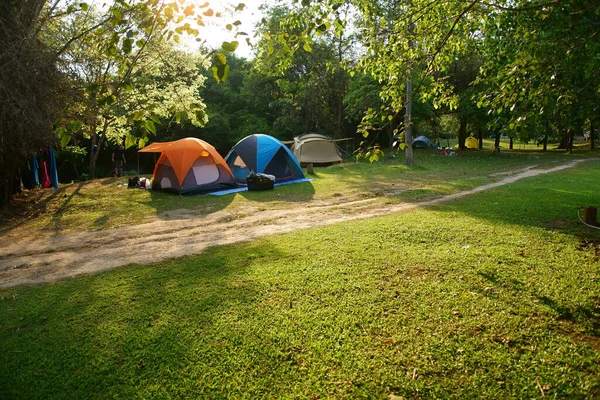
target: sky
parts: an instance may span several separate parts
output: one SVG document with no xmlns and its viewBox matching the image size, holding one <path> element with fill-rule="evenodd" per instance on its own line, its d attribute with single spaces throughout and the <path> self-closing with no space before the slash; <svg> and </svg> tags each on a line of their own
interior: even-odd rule
<svg viewBox="0 0 600 400">
<path fill-rule="evenodd" d="M 198 43 L 194 37 L 183 38 L 183 47 L 191 51 L 195 51 L 202 43 L 208 47 L 216 49 L 220 48 L 223 41 L 230 41 L 236 40 L 240 43 L 235 55 L 246 58 L 252 58 L 252 50 L 248 45 L 246 41 L 246 37 L 250 38 L 251 42 L 256 42 L 253 27 L 262 19 L 262 14 L 258 7 L 264 4 L 273 3 L 277 0 L 185 0 L 186 5 L 193 3 L 199 6 L 209 2 L 209 5 L 203 9 L 213 8 L 215 12 L 220 11 L 224 14 L 221 18 L 206 18 L 207 27 L 199 27 L 202 42 Z M 240 21 L 239 31 L 248 33 L 248 36 L 242 36 L 234 37 L 234 33 L 228 31 L 225 27 L 228 23 L 232 23 L 237 20 Z M 112 0 L 86 0 L 90 5 L 94 5 L 102 9 L 106 9 L 112 4 Z M 243 3 L 245 7 L 243 11 L 232 14 L 225 10 L 234 10 L 239 3 Z"/>
<path fill-rule="evenodd" d="M 235 52 L 236 56 L 247 58 L 252 58 L 252 50 L 248 45 L 245 37 L 249 37 L 252 42 L 256 42 L 253 29 L 256 23 L 263 17 L 259 8 L 262 4 L 269 3 L 269 0 L 241 0 L 237 1 L 223 0 L 206 0 L 215 11 L 228 9 L 233 10 L 240 3 L 245 3 L 245 9 L 232 15 L 224 11 L 222 18 L 212 18 L 213 22 L 208 26 L 200 30 L 200 37 L 206 41 L 206 45 L 211 48 L 220 48 L 223 41 L 229 41 L 238 40 L 239 46 Z M 248 33 L 248 36 L 238 36 L 238 39 L 234 38 L 234 33 L 228 31 L 225 27 L 228 23 L 236 22 L 236 19 L 240 21 L 239 31 Z M 196 49 L 199 45 L 193 37 L 186 41 L 186 46 L 192 50 Z M 204 4 L 205 0 L 196 0 L 196 4 Z"/>
</svg>

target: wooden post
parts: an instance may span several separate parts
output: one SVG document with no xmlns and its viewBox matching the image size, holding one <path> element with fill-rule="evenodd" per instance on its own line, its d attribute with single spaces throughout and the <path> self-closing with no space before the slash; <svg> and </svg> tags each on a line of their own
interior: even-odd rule
<svg viewBox="0 0 600 400">
<path fill-rule="evenodd" d="M 590 207 L 584 207 L 584 221 L 586 224 L 596 226 L 597 224 L 597 208 L 592 206 L 588 206 Z"/>
</svg>

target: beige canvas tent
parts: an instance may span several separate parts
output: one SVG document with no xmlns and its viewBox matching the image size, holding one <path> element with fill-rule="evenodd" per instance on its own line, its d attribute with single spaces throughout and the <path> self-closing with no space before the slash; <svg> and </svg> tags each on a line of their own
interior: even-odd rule
<svg viewBox="0 0 600 400">
<path fill-rule="evenodd" d="M 294 155 L 303 167 L 304 166 L 310 163 L 317 164 L 328 164 L 341 162 L 340 152 L 335 143 L 330 137 L 315 133 L 308 133 L 295 137 L 291 150 Z"/>
</svg>

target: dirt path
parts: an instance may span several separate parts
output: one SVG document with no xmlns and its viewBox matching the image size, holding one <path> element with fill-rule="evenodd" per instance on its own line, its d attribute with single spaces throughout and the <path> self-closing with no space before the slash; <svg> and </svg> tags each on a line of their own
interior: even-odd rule
<svg viewBox="0 0 600 400">
<path fill-rule="evenodd" d="M 169 221 L 159 220 L 150 223 L 92 232 L 82 232 L 53 236 L 28 237 L 17 240 L 6 235 L 0 239 L 0 289 L 26 284 L 36 284 L 55 281 L 67 277 L 112 269 L 129 264 L 148 264 L 186 255 L 198 254 L 208 247 L 250 240 L 266 235 L 288 232 L 300 229 L 322 226 L 346 221 L 390 214 L 453 200 L 475 193 L 511 183 L 525 178 L 558 171 L 579 165 L 582 159 L 564 165 L 548 169 L 537 169 L 531 167 L 515 172 L 503 180 L 466 191 L 419 203 L 381 204 L 375 209 L 370 204 L 377 199 L 370 199 L 337 204 L 322 202 L 306 202 L 291 210 L 247 210 L 244 215 L 236 215 L 223 211 L 201 217 L 186 217 Z M 181 210 L 183 216 L 187 210 Z"/>
</svg>

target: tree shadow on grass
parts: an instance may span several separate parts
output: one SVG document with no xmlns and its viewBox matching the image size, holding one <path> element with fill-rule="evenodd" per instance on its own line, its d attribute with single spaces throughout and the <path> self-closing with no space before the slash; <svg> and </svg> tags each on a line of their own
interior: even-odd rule
<svg viewBox="0 0 600 400">
<path fill-rule="evenodd" d="M 100 392 L 105 397 L 185 397 L 196 391 L 208 390 L 197 387 L 197 383 L 218 382 L 211 390 L 218 392 L 225 387 L 226 376 L 217 376 L 213 367 L 217 364 L 226 365 L 232 355 L 249 350 L 235 347 L 235 341 L 248 335 L 243 329 L 245 319 L 256 311 L 257 304 L 264 300 L 269 288 L 254 280 L 246 271 L 263 257 L 281 257 L 277 250 L 263 245 L 225 246 L 207 250 L 203 257 L 186 257 L 160 264 L 126 267 L 97 275 L 70 279 L 51 285 L 12 289 L 4 292 L 3 300 L 9 312 L 0 314 L 0 326 L 17 328 L 0 330 L 3 378 L 0 383 L 0 391 L 10 398 L 48 398 L 65 396 L 71 398 L 89 398 Z M 245 360 L 252 359 L 253 354 L 247 354 Z M 237 255 L 240 251 L 247 256 Z"/>
<path fill-rule="evenodd" d="M 503 186 L 470 195 L 455 201 L 429 206 L 424 209 L 451 215 L 458 221 L 464 221 L 461 216 L 473 221 L 474 229 L 498 236 L 496 248 L 477 249 L 477 237 L 471 235 L 475 251 L 481 252 L 485 267 L 477 267 L 477 274 L 484 279 L 489 289 L 482 295 L 502 301 L 495 292 L 509 291 L 504 308 L 521 312 L 521 305 L 512 303 L 512 299 L 524 298 L 532 302 L 523 309 L 532 308 L 552 322 L 551 328 L 579 342 L 583 342 L 596 349 L 600 348 L 600 298 L 596 295 L 598 286 L 593 279 L 599 260 L 595 244 L 600 242 L 600 232 L 580 224 L 576 210 L 583 205 L 599 205 L 600 181 L 596 178 L 600 172 L 599 164 L 589 162 L 577 167 L 525 179 Z M 504 229 L 524 236 L 515 243 L 511 242 L 511 237 L 501 237 Z M 536 254 L 531 262 L 528 256 L 529 249 Z M 572 292 L 579 285 L 583 286 L 581 292 Z M 476 229 L 477 220 L 482 221 L 483 225 Z M 489 237 L 481 241 L 489 243 Z"/>
<path fill-rule="evenodd" d="M 180 195 L 172 193 L 160 191 L 149 191 L 151 199 L 149 203 L 143 204 L 155 209 L 157 217 L 162 220 L 168 220 L 194 218 L 203 217 L 220 211 L 228 207 L 233 201 L 235 195 L 217 196 L 213 196 L 206 194 L 198 194 Z"/>
<path fill-rule="evenodd" d="M 543 175 L 523 179 L 519 181 L 489 190 L 476 193 L 454 201 L 426 207 L 434 210 L 466 215 L 497 224 L 506 224 L 533 227 L 580 237 L 600 239 L 600 231 L 585 227 L 579 220 L 578 211 L 582 206 L 593 205 L 600 206 L 600 201 L 598 195 L 600 191 L 600 181 L 596 178 L 600 172 L 600 165 L 596 164 L 592 165 L 588 163 L 581 166 Z"/>
<path fill-rule="evenodd" d="M 79 194 L 82 188 L 85 184 L 85 182 L 77 184 L 76 188 L 69 194 L 65 193 L 63 196 L 64 200 L 57 209 L 57 210 L 53 212 L 51 220 L 49 224 L 52 228 L 52 229 L 56 234 L 60 233 L 61 229 L 61 221 L 63 212 L 68 209 L 70 203 L 75 196 Z"/>
<path fill-rule="evenodd" d="M 3 213 L 2 223 L 8 225 L 4 228 L 0 229 L 0 235 L 4 235 L 34 219 L 46 213 L 50 204 L 62 198 L 66 198 L 65 202 L 59 206 L 57 210 L 53 212 L 53 221 L 65 209 L 74 195 L 80 191 L 82 187 L 90 182 L 79 182 L 81 183 L 66 185 L 61 185 L 58 190 L 52 191 L 48 196 L 47 193 L 53 189 L 38 189 L 25 191 L 10 203 Z M 67 192 L 74 186 L 76 187 L 72 193 Z"/>
<path fill-rule="evenodd" d="M 307 202 L 313 199 L 315 194 L 315 190 L 311 181 L 299 182 L 291 184 L 276 186 L 272 190 L 256 191 L 244 191 L 238 192 L 239 195 L 250 201 L 254 201 L 263 203 L 274 202 Z"/>
</svg>

